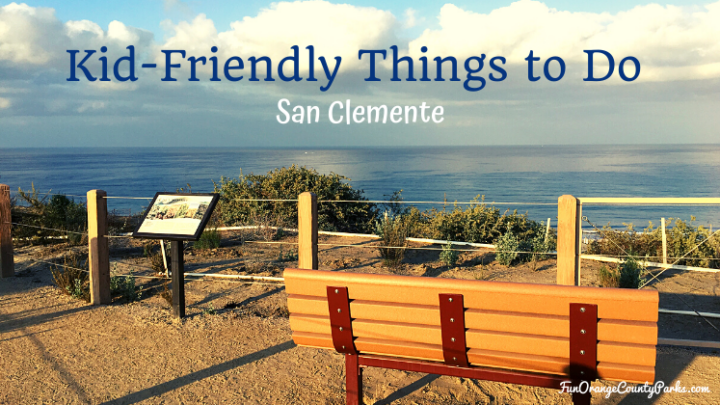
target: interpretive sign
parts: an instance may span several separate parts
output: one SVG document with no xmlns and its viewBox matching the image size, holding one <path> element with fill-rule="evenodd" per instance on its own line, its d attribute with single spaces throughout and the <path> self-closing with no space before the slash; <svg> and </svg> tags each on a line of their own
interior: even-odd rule
<svg viewBox="0 0 720 405">
<path fill-rule="evenodd" d="M 219 198 L 219 194 L 197 194 L 157 193 L 144 215 L 141 222 L 134 232 L 132 237 L 157 239 L 197 241 L 207 224 Z"/>
</svg>

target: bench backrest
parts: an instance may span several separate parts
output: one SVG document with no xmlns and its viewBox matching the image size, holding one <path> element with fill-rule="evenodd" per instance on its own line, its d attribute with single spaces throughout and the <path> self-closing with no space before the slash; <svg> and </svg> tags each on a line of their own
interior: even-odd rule
<svg viewBox="0 0 720 405">
<path fill-rule="evenodd" d="M 569 307 L 574 303 L 597 305 L 597 375 L 600 379 L 643 383 L 654 382 L 657 337 L 658 291 L 498 282 L 289 269 L 284 274 L 294 343 L 303 346 L 334 349 L 328 309 L 327 287 L 347 287 L 355 347 L 359 353 L 435 361 L 443 361 L 439 294 L 463 294 L 466 335 L 467 361 L 472 365 L 563 375 L 567 375 L 569 366 Z"/>
</svg>

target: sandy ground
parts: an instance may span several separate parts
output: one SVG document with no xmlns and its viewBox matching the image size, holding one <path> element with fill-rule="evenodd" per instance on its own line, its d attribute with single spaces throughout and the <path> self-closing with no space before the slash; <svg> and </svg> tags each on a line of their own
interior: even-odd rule
<svg viewBox="0 0 720 405">
<path fill-rule="evenodd" d="M 30 259 L 54 259 L 67 252 L 67 247 L 21 247 L 16 249 L 17 277 L 0 281 L 0 404 L 344 404 L 344 369 L 341 355 L 329 351 L 297 347 L 292 343 L 282 285 L 244 284 L 232 281 L 187 280 L 187 318 L 181 321 L 172 318 L 167 302 L 160 296 L 162 280 L 140 279 L 143 290 L 141 301 L 130 304 L 118 297 L 111 306 L 94 307 L 65 295 L 53 286 L 48 266 Z M 365 404 L 571 404 L 569 395 L 553 390 L 372 368 L 365 371 Z M 670 385 L 710 387 L 711 394 L 667 393 L 649 399 L 641 394 L 594 396 L 593 404 L 720 404 L 720 350 L 659 346 L 656 378 Z M 555 260 L 539 262 L 534 272 L 529 264 L 507 268 L 496 263 L 491 252 L 463 253 L 456 268 L 449 269 L 438 261 L 438 252 L 410 251 L 400 272 L 411 275 L 542 283 L 555 283 Z M 241 244 L 234 238 L 218 250 L 203 253 L 187 251 L 185 271 L 230 274 L 280 275 L 283 268 L 297 265 L 293 261 L 279 262 L 281 247 L 285 255 L 293 249 L 282 245 Z M 705 273 L 667 272 L 652 287 L 661 291 L 661 308 L 720 312 L 720 275 Z M 375 248 L 322 247 L 320 254 L 321 269 L 387 273 Z M 720 341 L 720 320 L 686 316 L 660 315 L 660 337 Z M 136 243 L 114 239 L 111 248 L 116 270 L 127 273 L 128 267 L 118 262 L 149 266 Z M 597 285 L 597 263 L 583 262 L 582 285 Z M 366 239 L 322 238 L 321 243 L 370 245 Z M 154 275 L 151 271 L 135 268 L 135 275 Z M 601 382 L 594 385 L 612 387 L 615 383 Z M 282 241 L 293 242 L 292 235 Z"/>
</svg>

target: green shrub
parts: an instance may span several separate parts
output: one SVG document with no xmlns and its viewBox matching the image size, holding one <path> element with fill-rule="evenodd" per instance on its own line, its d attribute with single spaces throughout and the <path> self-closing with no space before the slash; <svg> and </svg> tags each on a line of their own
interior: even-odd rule
<svg viewBox="0 0 720 405">
<path fill-rule="evenodd" d="M 409 232 L 409 226 L 403 217 L 394 217 L 386 214 L 383 219 L 377 222 L 376 227 L 376 234 L 381 237 L 381 243 L 383 247 L 379 248 L 379 252 L 384 260 L 384 264 L 389 267 L 398 267 L 404 258 L 405 248 L 407 245 L 406 239 Z"/>
<path fill-rule="evenodd" d="M 23 238 L 30 238 L 45 243 L 51 241 L 50 237 L 63 236 L 67 235 L 70 244 L 81 244 L 85 240 L 83 233 L 87 233 L 87 211 L 84 203 L 77 203 L 63 195 L 53 195 L 47 194 L 43 196 L 36 190 L 33 183 L 29 191 L 19 190 L 19 197 L 25 206 L 13 205 L 13 222 L 18 222 L 32 227 L 13 226 L 13 236 Z M 71 232 L 44 230 L 38 228 L 57 229 Z"/>
<path fill-rule="evenodd" d="M 123 298 L 128 302 L 131 303 L 135 301 L 139 301 L 141 297 L 143 288 L 136 285 L 132 270 L 129 275 L 124 276 L 118 275 L 114 270 L 111 272 L 110 285 L 110 291 L 112 295 L 118 295 Z"/>
<path fill-rule="evenodd" d="M 454 249 L 452 244 L 449 240 L 443 247 L 440 256 L 440 260 L 449 267 L 454 267 L 458 260 L 459 256 L 458 252 Z"/>
<path fill-rule="evenodd" d="M 288 168 L 275 169 L 263 175 L 240 176 L 238 180 L 221 178 L 220 183 L 215 183 L 215 192 L 221 193 L 220 201 L 216 210 L 221 221 L 227 225 L 266 222 L 276 226 L 293 225 L 297 223 L 297 204 L 289 202 L 274 202 L 240 201 L 244 199 L 297 199 L 302 192 L 314 192 L 319 200 L 348 200 L 361 201 L 366 200 L 362 195 L 364 191 L 353 189 L 346 177 L 336 174 L 320 174 L 313 169 L 293 165 Z M 370 232 L 377 215 L 377 208 L 375 204 L 367 203 L 318 203 L 318 223 L 320 229 L 353 232 Z"/>
<path fill-rule="evenodd" d="M 202 233 L 200 239 L 194 243 L 193 247 L 200 250 L 209 249 L 216 249 L 220 247 L 221 239 L 220 233 L 217 228 L 213 228 L 207 229 Z"/>
<path fill-rule="evenodd" d="M 207 308 L 202 310 L 203 315 L 217 315 L 218 312 L 217 311 L 212 303 L 211 302 Z"/>
<path fill-rule="evenodd" d="M 110 290 L 111 294 L 115 294 L 120 293 L 124 285 L 123 281 L 121 277 L 117 275 L 117 273 L 114 269 L 111 271 L 110 286 Z"/>
<path fill-rule="evenodd" d="M 143 288 L 136 285 L 132 272 L 127 276 L 126 276 L 123 284 L 121 287 L 121 291 L 122 295 L 127 301 L 131 303 L 135 301 L 139 301 L 141 298 Z"/>
<path fill-rule="evenodd" d="M 445 208 L 441 210 L 435 209 L 421 211 L 415 207 L 410 207 L 404 216 L 408 222 L 412 224 L 412 232 L 410 236 L 424 238 L 461 241 L 477 243 L 494 243 L 510 229 L 519 240 L 529 240 L 539 235 L 544 235 L 544 229 L 541 223 L 529 219 L 527 214 L 520 214 L 516 211 L 507 211 L 501 212 L 499 208 L 485 205 L 483 197 L 479 196 L 474 199 L 475 203 L 464 209 L 454 204 L 451 209 Z"/>
<path fill-rule="evenodd" d="M 630 256 L 620 265 L 618 285 L 621 288 L 637 289 L 640 285 L 642 273 L 642 267 L 635 257 Z"/>
<path fill-rule="evenodd" d="M 538 261 L 544 260 L 549 257 L 549 253 L 555 249 L 555 239 L 547 238 L 543 235 L 539 234 L 527 242 L 521 243 L 520 250 L 529 252 L 531 253 L 523 255 L 531 262 L 535 263 Z"/>
<path fill-rule="evenodd" d="M 509 230 L 496 241 L 496 260 L 501 264 L 509 267 L 518 256 L 517 252 L 520 247 L 520 240 L 515 236 L 511 230 Z"/>
</svg>

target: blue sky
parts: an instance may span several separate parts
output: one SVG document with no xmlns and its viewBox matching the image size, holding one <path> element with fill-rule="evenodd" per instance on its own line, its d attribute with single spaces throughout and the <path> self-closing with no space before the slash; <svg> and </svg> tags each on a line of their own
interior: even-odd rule
<svg viewBox="0 0 720 405">
<path fill-rule="evenodd" d="M 190 146 L 352 146 L 623 143 L 718 143 L 720 99 L 720 1 L 671 0 L 671 4 L 654 2 L 501 1 L 352 1 L 344 3 L 317 0 L 292 2 L 176 0 L 82 1 L 37 0 L 21 4 L 0 1 L 0 51 L 0 146 L 161 146 L 171 144 Z M 321 82 L 210 82 L 207 68 L 200 68 L 200 82 L 187 82 L 188 63 L 176 71 L 181 80 L 171 84 L 160 80 L 164 64 L 162 49 L 185 49 L 189 56 L 208 56 L 212 45 L 218 45 L 220 64 L 232 57 L 270 56 L 275 63 L 290 54 L 292 45 L 313 45 L 326 58 L 343 57 L 337 78 L 327 93 L 319 90 Z M 393 45 L 416 62 L 416 73 L 423 45 L 429 48 L 427 56 L 455 56 L 460 67 L 459 76 L 465 79 L 464 61 L 482 55 L 506 58 L 507 81 L 490 82 L 488 67 L 479 74 L 488 80 L 485 88 L 476 92 L 465 91 L 462 82 L 390 82 L 389 61 L 377 67 L 382 82 L 367 82 L 367 61 L 357 61 L 358 49 L 388 49 Z M 329 104 L 350 99 L 354 105 L 443 105 L 446 119 L 439 125 L 331 125 L 326 117 Z M 135 45 L 139 63 L 158 63 L 156 71 L 140 70 L 137 82 L 68 82 L 69 49 L 96 49 L 106 45 L 110 61 L 127 54 L 126 46 Z M 620 60 L 631 55 L 643 65 L 637 81 L 624 82 L 616 75 L 602 84 L 583 82 L 587 70 L 585 49 L 604 49 Z M 282 125 L 276 121 L 278 101 L 285 98 L 295 105 L 319 105 L 323 121 L 312 125 Z M 552 56 L 562 57 L 567 67 L 563 80 L 528 82 L 525 58 L 531 49 L 542 59 L 534 71 L 541 72 L 543 62 Z M 308 63 L 301 60 L 301 75 L 307 75 Z M 317 76 L 324 77 L 318 63 L 314 64 Z"/>
</svg>

